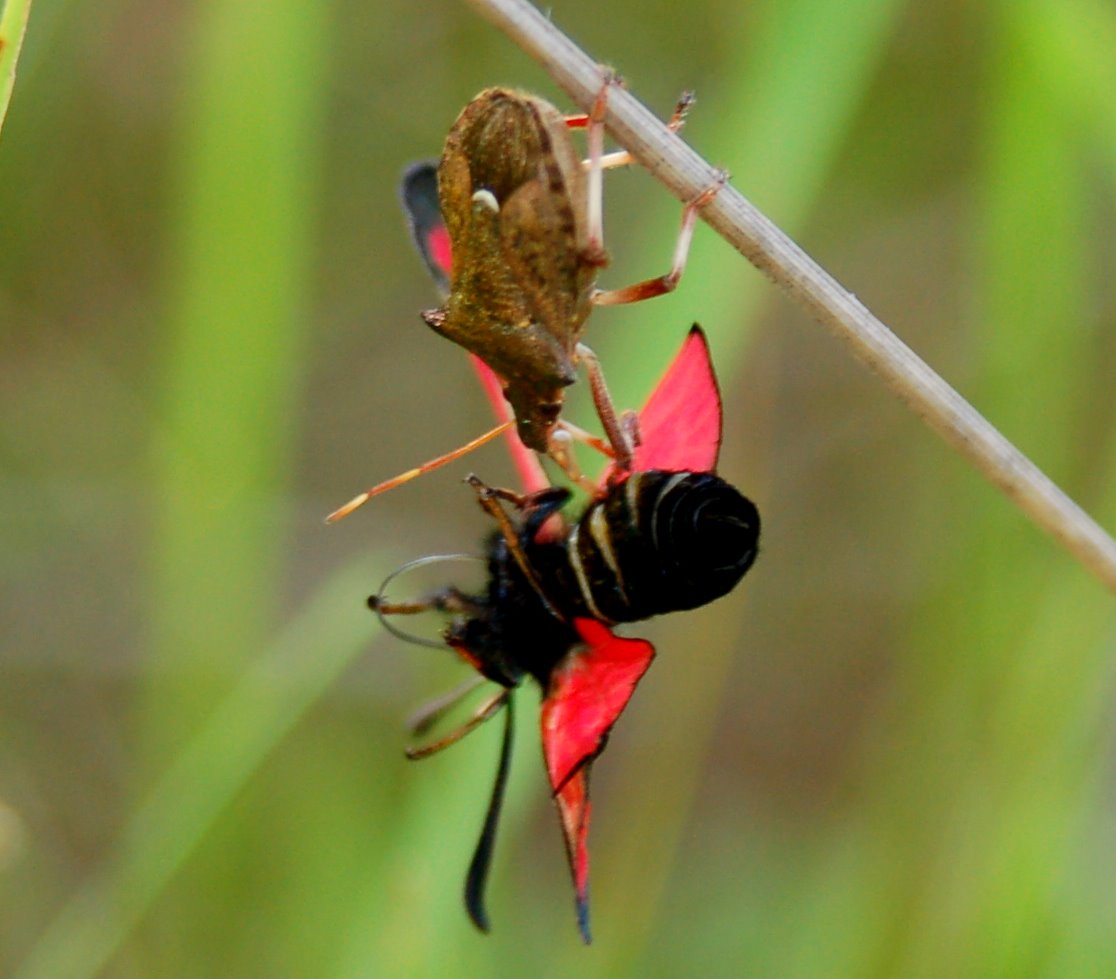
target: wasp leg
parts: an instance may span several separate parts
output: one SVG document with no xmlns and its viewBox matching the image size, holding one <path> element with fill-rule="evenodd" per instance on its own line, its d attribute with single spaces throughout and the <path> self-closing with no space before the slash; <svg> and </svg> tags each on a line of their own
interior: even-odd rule
<svg viewBox="0 0 1116 979">
<path fill-rule="evenodd" d="M 530 507 L 534 497 L 520 495 L 508 490 L 490 487 L 473 473 L 465 479 L 476 491 L 479 504 L 497 523 L 509 553 L 532 588 L 536 593 L 549 613 L 560 620 L 564 620 L 547 597 L 541 583 L 522 546 L 519 532 L 499 501 L 504 500 L 512 503 L 521 509 Z"/>
<path fill-rule="evenodd" d="M 406 757 L 412 761 L 427 757 L 450 746 L 463 738 L 493 716 L 508 703 L 510 689 L 504 688 L 481 704 L 474 714 L 461 726 L 438 740 L 425 745 L 406 749 Z"/>
</svg>

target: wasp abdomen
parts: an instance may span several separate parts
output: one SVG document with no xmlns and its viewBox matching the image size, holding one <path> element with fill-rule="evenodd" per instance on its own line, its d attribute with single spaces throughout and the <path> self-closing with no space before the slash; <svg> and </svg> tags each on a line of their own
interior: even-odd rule
<svg viewBox="0 0 1116 979">
<path fill-rule="evenodd" d="M 589 507 L 568 538 L 568 557 L 581 597 L 590 614 L 606 622 L 633 621 L 668 612 L 699 607 L 728 593 L 752 565 L 757 552 L 760 518 L 755 505 L 724 480 L 711 473 L 652 471 L 633 473 L 624 483 L 609 490 L 606 496 Z"/>
</svg>

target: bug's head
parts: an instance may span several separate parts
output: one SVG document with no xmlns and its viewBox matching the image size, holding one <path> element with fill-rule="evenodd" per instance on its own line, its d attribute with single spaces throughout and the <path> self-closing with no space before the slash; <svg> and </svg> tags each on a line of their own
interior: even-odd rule
<svg viewBox="0 0 1116 979">
<path fill-rule="evenodd" d="M 507 385 L 504 393 L 514 412 L 519 439 L 528 448 L 544 454 L 549 450 L 550 436 L 561 414 L 564 402 L 560 389 L 543 391 L 527 386 Z"/>
</svg>

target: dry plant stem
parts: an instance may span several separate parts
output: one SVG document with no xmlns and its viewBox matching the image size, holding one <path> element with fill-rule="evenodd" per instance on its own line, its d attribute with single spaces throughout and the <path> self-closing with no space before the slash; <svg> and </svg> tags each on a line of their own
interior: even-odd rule
<svg viewBox="0 0 1116 979">
<path fill-rule="evenodd" d="M 1093 520 L 877 318 L 731 186 L 725 186 L 701 212 L 701 217 L 751 262 L 784 289 L 849 346 L 915 412 L 1111 590 L 1116 593 L 1116 542 Z M 605 123 L 607 131 L 680 200 L 689 201 L 715 182 L 719 173 L 630 94 L 614 86 L 609 92 Z M 545 67 L 576 104 L 588 110 L 601 88 L 604 69 L 525 0 L 468 0 L 472 6 Z"/>
</svg>

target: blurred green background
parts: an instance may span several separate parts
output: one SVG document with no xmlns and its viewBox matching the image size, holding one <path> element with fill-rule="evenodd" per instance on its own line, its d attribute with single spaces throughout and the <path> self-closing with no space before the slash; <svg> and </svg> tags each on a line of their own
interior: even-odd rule
<svg viewBox="0 0 1116 979">
<path fill-rule="evenodd" d="M 37 0 L 0 145 L 0 975 L 17 977 L 750 976 L 780 977 L 1109 976 L 1116 974 L 1113 706 L 1116 621 L 1112 597 L 1031 527 L 824 333 L 703 227 L 678 293 L 635 308 L 598 310 L 588 328 L 621 404 L 638 405 L 694 319 L 708 327 L 725 391 L 724 473 L 760 504 L 764 553 L 741 589 L 715 606 L 629 630 L 654 639 L 661 653 L 594 772 L 593 947 L 579 945 L 562 847 L 539 759 L 532 691 L 523 696 L 518 754 L 490 889 L 491 937 L 477 935 L 461 910 L 460 888 L 495 770 L 499 724 L 420 766 L 403 761 L 407 711 L 465 676 L 454 658 L 387 638 L 362 603 L 386 572 L 411 556 L 475 549 L 487 528 L 460 476 L 513 479 L 499 446 L 397 491 L 331 529 L 321 517 L 358 490 L 477 435 L 490 417 L 460 351 L 428 330 L 416 315 L 436 298 L 407 241 L 395 194 L 401 167 L 436 152 L 457 111 L 484 85 L 510 82 L 567 103 L 538 68 L 460 3 Z M 889 0 L 554 1 L 550 15 L 665 116 L 685 87 L 700 94 L 685 135 L 1110 529 L 1116 523 L 1116 8 L 1106 0 L 901 3 Z M 607 286 L 666 270 L 680 207 L 635 169 L 606 177 Z M 569 416 L 590 417 L 579 394 Z"/>
</svg>

